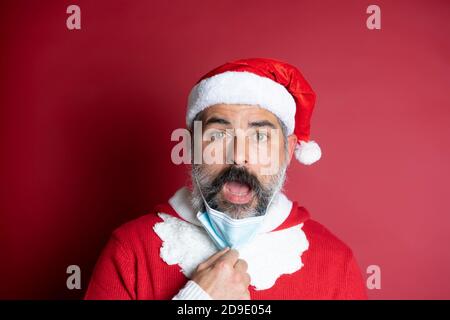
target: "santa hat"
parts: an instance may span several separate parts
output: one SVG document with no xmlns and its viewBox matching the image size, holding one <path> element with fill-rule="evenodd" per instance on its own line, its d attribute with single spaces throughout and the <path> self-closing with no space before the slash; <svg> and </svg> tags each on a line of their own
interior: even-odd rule
<svg viewBox="0 0 450 320">
<path fill-rule="evenodd" d="M 288 135 L 294 133 L 297 137 L 299 142 L 295 150 L 295 156 L 300 163 L 310 165 L 321 158 L 321 150 L 318 144 L 310 139 L 310 122 L 315 103 L 315 93 L 297 68 L 284 62 L 271 59 L 259 58 L 250 58 L 228 62 L 214 69 L 203 76 L 192 89 L 189 96 L 186 118 L 187 126 L 191 126 L 193 120 L 198 113 L 210 106 L 217 104 L 238 104 L 257 105 L 271 112 L 279 118 L 286 126 Z"/>
</svg>

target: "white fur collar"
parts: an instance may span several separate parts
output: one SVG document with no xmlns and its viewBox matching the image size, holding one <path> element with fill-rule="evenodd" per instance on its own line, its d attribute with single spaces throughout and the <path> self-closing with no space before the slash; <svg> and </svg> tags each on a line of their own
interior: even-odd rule
<svg viewBox="0 0 450 320">
<path fill-rule="evenodd" d="M 309 243 L 302 229 L 302 224 L 282 230 L 270 232 L 280 225 L 287 217 L 291 211 L 292 203 L 281 193 L 266 214 L 270 215 L 265 220 L 264 231 L 259 233 L 252 241 L 239 250 L 240 257 L 248 262 L 248 272 L 251 278 L 251 284 L 258 290 L 268 289 L 274 285 L 280 275 L 293 273 L 301 269 L 303 265 L 301 258 L 302 253 L 308 249 Z M 168 201 L 171 205 L 185 221 L 164 213 L 157 213 L 164 221 L 154 225 L 154 230 L 163 242 L 160 252 L 161 258 L 169 265 L 178 264 L 185 276 L 189 278 L 200 263 L 204 261 L 218 250 L 203 228 L 197 220 L 189 203 L 189 192 L 186 188 L 182 188 Z"/>
</svg>

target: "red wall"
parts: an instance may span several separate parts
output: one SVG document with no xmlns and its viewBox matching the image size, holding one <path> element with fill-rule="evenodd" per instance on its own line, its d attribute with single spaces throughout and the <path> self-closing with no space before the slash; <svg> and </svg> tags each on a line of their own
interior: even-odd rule
<svg viewBox="0 0 450 320">
<path fill-rule="evenodd" d="M 170 164 L 171 130 L 183 126 L 186 98 L 195 81 L 205 72 L 230 59 L 259 56 L 282 59 L 299 66 L 319 96 L 311 133 L 323 148 L 323 159 L 311 168 L 294 164 L 289 171 L 288 194 L 310 210 L 313 217 L 327 226 L 352 247 L 363 269 L 372 264 L 380 265 L 382 273 L 382 289 L 369 291 L 370 298 L 450 298 L 450 204 L 447 187 L 450 176 L 449 19 L 450 1 L 376 1 L 381 8 L 382 30 L 366 29 L 367 1 L 99 1 L 15 1 L 0 3 L 0 298 L 81 298 L 97 257 L 113 229 L 126 221 L 148 212 L 154 205 L 167 199 L 176 189 L 187 181 L 186 168 Z M 70 291 L 65 287 L 66 267 L 71 263 L 81 266 L 83 290 Z M 82 14 L 82 30 L 70 32 L 66 27 L 66 9 L 69 4 L 79 4 Z"/>
</svg>

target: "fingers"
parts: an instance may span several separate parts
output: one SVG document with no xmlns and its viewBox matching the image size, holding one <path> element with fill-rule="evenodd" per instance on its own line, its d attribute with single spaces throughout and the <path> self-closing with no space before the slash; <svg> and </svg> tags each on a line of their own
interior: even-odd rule
<svg viewBox="0 0 450 320">
<path fill-rule="evenodd" d="M 219 257 L 216 261 L 219 262 L 223 262 L 231 264 L 231 266 L 234 266 L 238 260 L 239 256 L 239 252 L 238 251 L 234 249 L 231 249 L 226 252 L 226 253 Z"/>
<path fill-rule="evenodd" d="M 248 268 L 248 265 L 246 261 L 242 259 L 238 259 L 234 266 L 235 269 L 241 272 L 246 273 Z"/>
<path fill-rule="evenodd" d="M 242 259 L 238 259 L 234 267 L 236 271 L 240 273 L 242 278 L 241 278 L 248 288 L 248 284 L 249 286 L 251 282 L 251 280 L 250 276 L 247 271 L 248 269 L 248 265 L 246 261 Z"/>
<path fill-rule="evenodd" d="M 227 247 L 227 248 L 217 252 L 210 257 L 204 262 L 199 265 L 199 269 L 204 269 L 209 267 L 215 263 L 216 261 L 230 250 L 231 249 Z"/>
</svg>

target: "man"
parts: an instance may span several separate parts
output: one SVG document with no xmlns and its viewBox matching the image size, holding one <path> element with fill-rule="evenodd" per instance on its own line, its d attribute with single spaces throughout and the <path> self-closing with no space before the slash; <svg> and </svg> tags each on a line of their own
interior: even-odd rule
<svg viewBox="0 0 450 320">
<path fill-rule="evenodd" d="M 306 209 L 291 201 L 281 192 L 288 166 L 293 156 L 303 164 L 310 165 L 321 158 L 321 150 L 316 142 L 310 140 L 310 121 L 315 102 L 315 93 L 297 69 L 289 64 L 271 59 L 254 58 L 238 60 L 226 63 L 203 76 L 189 94 L 186 126 L 191 130 L 193 151 L 187 154 L 192 160 L 192 186 L 179 189 L 167 203 L 156 207 L 153 212 L 126 224 L 114 231 L 111 239 L 99 258 L 86 294 L 86 299 L 365 299 L 366 295 L 363 280 L 351 250 L 320 224 L 311 219 Z"/>
</svg>

